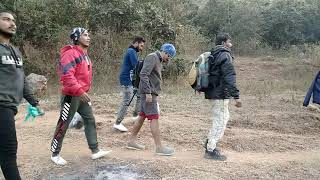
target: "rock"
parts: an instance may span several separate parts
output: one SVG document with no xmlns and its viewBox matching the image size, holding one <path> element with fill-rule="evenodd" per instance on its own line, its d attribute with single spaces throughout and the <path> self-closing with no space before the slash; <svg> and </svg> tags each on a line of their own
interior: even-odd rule
<svg viewBox="0 0 320 180">
<path fill-rule="evenodd" d="M 32 73 L 26 77 L 26 79 L 28 82 L 32 92 L 35 96 L 39 97 L 44 95 L 47 88 L 47 78 L 45 76 Z"/>
</svg>

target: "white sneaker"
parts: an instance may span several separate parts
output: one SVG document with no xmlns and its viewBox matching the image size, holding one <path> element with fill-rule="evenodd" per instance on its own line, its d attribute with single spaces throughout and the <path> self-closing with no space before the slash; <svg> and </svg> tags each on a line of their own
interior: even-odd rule
<svg viewBox="0 0 320 180">
<path fill-rule="evenodd" d="M 67 163 L 67 161 L 63 159 L 60 155 L 56 155 L 58 156 L 51 156 L 51 160 L 56 164 L 59 165 L 66 165 Z"/>
<path fill-rule="evenodd" d="M 114 128 L 118 130 L 123 132 L 127 132 L 128 130 L 125 126 L 124 127 L 122 123 L 118 124 L 120 125 L 114 124 L 113 127 Z"/>
<path fill-rule="evenodd" d="M 92 160 L 98 159 L 102 157 L 103 157 L 111 152 L 111 150 L 108 151 L 100 150 L 96 153 L 92 154 L 91 158 L 94 159 Z"/>
</svg>

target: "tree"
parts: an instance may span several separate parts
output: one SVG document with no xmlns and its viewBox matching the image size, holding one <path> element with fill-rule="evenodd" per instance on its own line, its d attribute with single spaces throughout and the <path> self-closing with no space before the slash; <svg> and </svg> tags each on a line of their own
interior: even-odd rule
<svg viewBox="0 0 320 180">
<path fill-rule="evenodd" d="M 234 7 L 235 6 L 234 1 L 230 0 L 209 0 L 204 7 L 200 10 L 198 14 L 193 20 L 196 26 L 199 26 L 202 33 L 208 37 L 213 40 L 216 34 L 228 24 L 230 23 L 230 12 Z"/>
<path fill-rule="evenodd" d="M 286 46 L 291 45 L 300 44 L 304 42 L 303 26 L 304 20 L 303 12 L 304 2 L 297 0 L 280 0 L 272 2 L 269 7 L 268 7 L 262 12 L 263 22 L 261 26 L 261 35 L 264 41 L 273 47 L 278 49 Z"/>
<path fill-rule="evenodd" d="M 316 43 L 320 41 L 320 1 L 316 0 L 307 0 L 306 3 L 306 7 L 304 13 L 305 20 L 304 21 L 304 30 L 303 32 L 305 37 L 305 41 L 308 43 Z"/>
</svg>

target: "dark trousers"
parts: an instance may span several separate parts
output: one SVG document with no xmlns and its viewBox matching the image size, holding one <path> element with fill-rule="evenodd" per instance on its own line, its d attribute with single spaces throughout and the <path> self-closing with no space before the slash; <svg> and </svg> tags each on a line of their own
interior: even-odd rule
<svg viewBox="0 0 320 180">
<path fill-rule="evenodd" d="M 90 149 L 94 152 L 98 149 L 97 137 L 95 119 L 93 115 L 92 109 L 90 105 L 87 103 L 82 102 L 79 97 L 71 96 L 62 96 L 61 103 L 61 110 L 60 115 L 54 135 L 51 145 L 51 150 L 53 153 L 55 155 L 60 153 L 64 137 L 71 121 L 75 113 L 78 112 L 81 116 L 83 119 L 85 131 L 86 138 Z"/>
<path fill-rule="evenodd" d="M 5 178 L 8 180 L 19 180 L 21 179 L 17 165 L 17 155 L 16 157 L 17 151 L 17 146 L 18 146 L 16 133 L 14 115 L 15 117 L 15 113 L 13 109 L 2 107 L 0 107 L 0 161 L 1 169 Z"/>
</svg>

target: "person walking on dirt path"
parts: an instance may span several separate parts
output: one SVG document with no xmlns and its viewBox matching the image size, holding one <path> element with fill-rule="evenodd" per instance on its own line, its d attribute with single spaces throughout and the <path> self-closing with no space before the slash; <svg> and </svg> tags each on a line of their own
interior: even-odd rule
<svg viewBox="0 0 320 180">
<path fill-rule="evenodd" d="M 121 67 L 120 76 L 120 81 L 122 97 L 122 101 L 119 108 L 116 121 L 112 128 L 114 128 L 120 131 L 125 132 L 129 130 L 121 123 L 123 120 L 125 115 L 126 115 L 129 105 L 130 102 L 135 93 L 133 92 L 138 90 L 133 88 L 132 82 L 133 70 L 136 65 L 138 62 L 138 57 L 137 53 L 142 51 L 144 47 L 145 41 L 142 37 L 137 36 L 133 39 L 132 43 L 126 52 L 124 56 L 123 63 Z M 137 98 L 133 114 L 133 118 L 137 119 L 136 118 L 138 115 L 140 99 L 140 95 L 137 95 Z"/>
<path fill-rule="evenodd" d="M 0 9 L 0 81 L 0 163 L 3 175 L 8 180 L 17 180 L 21 179 L 17 164 L 17 148 L 18 144 L 17 140 L 14 116 L 17 114 L 17 107 L 24 97 L 32 106 L 36 107 L 39 105 L 39 101 L 34 97 L 26 80 L 23 68 L 23 60 L 21 52 L 15 47 L 10 44 L 10 40 L 16 33 L 16 28 L 15 19 L 12 13 Z"/>
<path fill-rule="evenodd" d="M 303 106 L 308 107 L 311 99 L 312 97 L 312 103 L 320 105 L 320 70 L 316 75 L 313 81 L 312 82 L 311 86 L 309 88 L 309 90 L 308 90 L 303 103 Z"/>
<path fill-rule="evenodd" d="M 159 110 L 158 97 L 160 93 L 161 89 L 161 83 L 162 75 L 161 77 L 162 62 L 167 62 L 176 55 L 175 47 L 171 44 L 163 44 L 160 50 L 150 54 L 145 58 L 143 66 L 140 73 L 140 82 L 139 89 L 141 97 L 140 110 L 138 119 L 135 123 L 131 133 L 127 147 L 129 149 L 137 150 L 141 150 L 145 149 L 145 146 L 136 143 L 137 136 L 146 118 L 150 121 L 150 125 L 151 131 L 156 147 L 156 154 L 169 156 L 174 154 L 174 149 L 169 147 L 163 146 L 160 139 L 159 118 L 160 114 Z"/>
<path fill-rule="evenodd" d="M 63 139 L 70 123 L 75 113 L 78 112 L 81 116 L 83 118 L 85 135 L 90 149 L 92 153 L 91 158 L 96 159 L 100 158 L 108 154 L 111 151 L 103 151 L 98 148 L 97 136 L 95 118 L 92 109 L 90 96 L 87 94 L 91 87 L 92 81 L 92 62 L 87 53 L 90 43 L 89 33 L 86 29 L 78 27 L 79 28 L 74 28 L 70 36 L 74 44 L 65 46 L 61 50 L 59 66 L 59 71 L 60 81 L 62 85 L 61 110 L 60 115 L 53 138 L 51 145 L 51 149 L 52 153 L 51 160 L 58 165 L 64 165 L 68 162 L 62 158 L 59 154 L 61 150 Z"/>
<path fill-rule="evenodd" d="M 234 98 L 236 103 L 235 104 L 236 107 L 241 107 L 242 105 L 239 96 L 239 91 L 236 85 L 236 73 L 233 64 L 233 58 L 231 54 L 231 47 L 232 47 L 230 34 L 226 33 L 219 33 L 216 38 L 215 46 L 211 52 L 212 58 L 209 59 L 209 87 L 213 87 L 205 91 L 205 99 L 209 99 L 212 106 L 212 126 L 209 131 L 208 138 L 205 145 L 205 158 L 217 160 L 226 160 L 226 156 L 222 155 L 217 148 L 217 144 L 223 136 L 227 123 L 229 119 L 229 99 Z"/>
</svg>

